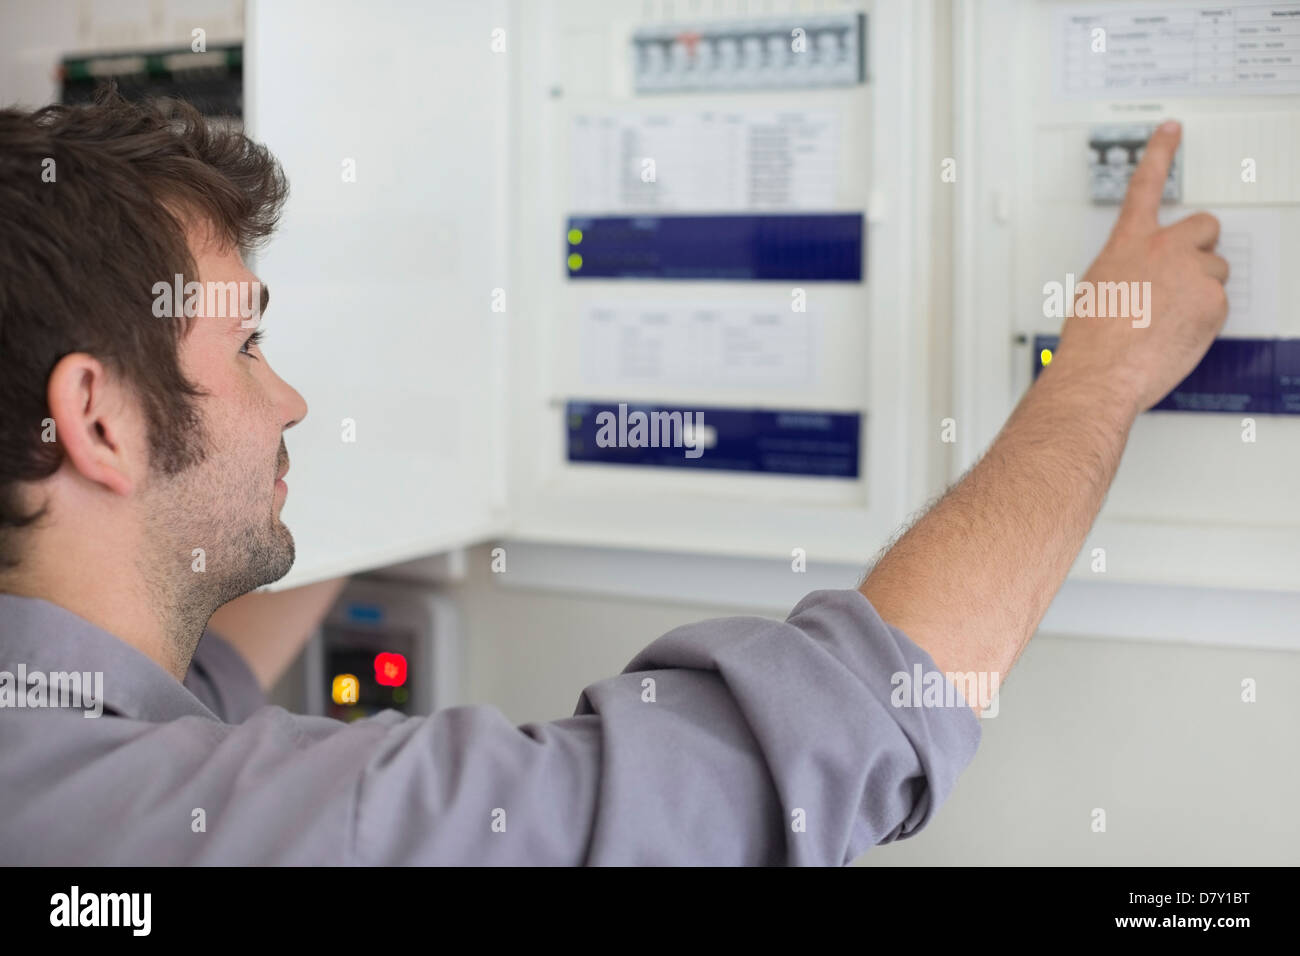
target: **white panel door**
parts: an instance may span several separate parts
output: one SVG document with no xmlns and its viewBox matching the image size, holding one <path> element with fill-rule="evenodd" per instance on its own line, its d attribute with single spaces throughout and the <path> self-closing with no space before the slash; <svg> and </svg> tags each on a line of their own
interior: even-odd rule
<svg viewBox="0 0 1300 956">
<path fill-rule="evenodd" d="M 298 561 L 285 586 L 428 554 L 491 536 L 504 528 L 504 313 L 492 312 L 493 289 L 505 287 L 509 54 L 492 51 L 493 30 L 507 28 L 506 4 L 481 0 L 442 0 L 435 4 L 382 0 L 361 4 L 275 0 L 249 3 L 246 50 L 246 109 L 250 134 L 273 150 L 290 177 L 291 195 L 279 233 L 255 266 L 271 293 L 264 348 L 278 372 L 305 395 L 309 416 L 286 436 L 292 464 L 284 516 L 298 543 Z"/>
</svg>

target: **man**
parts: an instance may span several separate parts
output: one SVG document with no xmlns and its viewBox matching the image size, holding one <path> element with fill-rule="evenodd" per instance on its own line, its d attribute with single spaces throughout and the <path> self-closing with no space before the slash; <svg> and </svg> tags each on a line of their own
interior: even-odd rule
<svg viewBox="0 0 1300 956">
<path fill-rule="evenodd" d="M 1155 222 L 1163 181 L 1181 134 L 1169 123 L 1153 134 L 1113 233 L 1086 280 L 1151 282 L 1149 328 L 1118 318 L 1068 319 L 1059 351 L 981 462 L 878 561 L 859 589 L 814 591 L 782 622 L 744 616 L 685 625 L 652 642 L 621 674 L 587 687 L 572 718 L 514 728 L 492 707 L 458 707 L 417 719 L 390 712 L 349 725 L 263 706 L 260 693 L 283 669 L 310 623 L 287 643 L 271 641 L 257 615 L 226 609 L 214 629 L 242 635 L 243 657 L 204 626 L 223 603 L 285 574 L 294 559 L 292 537 L 279 519 L 287 459 L 282 433 L 306 415 L 304 399 L 273 373 L 249 319 L 199 303 L 194 315 L 158 316 L 157 282 L 256 283 L 241 253 L 271 233 L 286 186 L 272 157 L 240 136 L 211 130 L 189 109 L 172 116 L 107 97 L 91 107 L 0 112 L 0 454 L 0 671 L 15 675 L 0 700 L 0 863 L 847 863 L 872 845 L 915 834 L 933 815 L 978 747 L 984 684 L 946 675 L 1005 676 L 1036 628 L 1099 509 L 1134 419 L 1192 370 L 1226 317 L 1226 262 L 1213 253 L 1218 222 L 1199 214 L 1163 230 Z M 70 672 L 103 680 L 99 703 L 47 699 Z M 296 621 L 318 616 L 334 592 L 328 584 L 297 598 Z M 926 694 L 898 694 L 900 678 L 922 677 Z"/>
</svg>

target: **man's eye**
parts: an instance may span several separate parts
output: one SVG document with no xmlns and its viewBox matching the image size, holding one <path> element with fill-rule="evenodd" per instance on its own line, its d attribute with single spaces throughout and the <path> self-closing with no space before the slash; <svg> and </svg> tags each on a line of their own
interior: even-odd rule
<svg viewBox="0 0 1300 956">
<path fill-rule="evenodd" d="M 262 338 L 262 331 L 259 329 L 250 335 L 245 341 L 241 347 L 240 352 L 256 359 L 248 350 L 252 347 L 258 346 Z"/>
</svg>

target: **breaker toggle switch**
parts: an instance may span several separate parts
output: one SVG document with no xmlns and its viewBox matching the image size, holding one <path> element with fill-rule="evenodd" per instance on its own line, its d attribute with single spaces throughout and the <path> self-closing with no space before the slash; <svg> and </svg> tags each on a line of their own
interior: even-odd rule
<svg viewBox="0 0 1300 956">
<path fill-rule="evenodd" d="M 1141 158 L 1147 142 L 1156 127 L 1140 124 L 1094 126 L 1089 136 L 1089 177 L 1090 197 L 1094 203 L 1122 203 L 1129 181 Z M 1182 197 L 1182 150 L 1181 145 L 1171 164 L 1162 197 L 1163 202 L 1179 202 Z"/>
</svg>

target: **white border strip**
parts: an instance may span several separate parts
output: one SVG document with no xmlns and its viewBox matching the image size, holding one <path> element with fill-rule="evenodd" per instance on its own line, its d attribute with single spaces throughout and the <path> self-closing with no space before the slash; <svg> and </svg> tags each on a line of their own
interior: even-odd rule
<svg viewBox="0 0 1300 956">
<path fill-rule="evenodd" d="M 861 565 L 810 562 L 805 573 L 793 573 L 788 561 L 573 546 L 509 540 L 500 543 L 506 548 L 507 572 L 493 576 L 502 586 L 630 599 L 744 608 L 785 614 L 809 591 L 824 588 L 856 588 L 867 568 L 867 557 Z M 1075 637 L 1143 640 L 1184 644 L 1295 650 L 1300 651 L 1300 593 L 1069 580 L 1052 602 L 1039 633 Z"/>
</svg>

